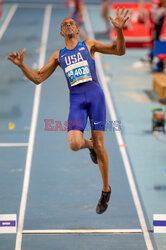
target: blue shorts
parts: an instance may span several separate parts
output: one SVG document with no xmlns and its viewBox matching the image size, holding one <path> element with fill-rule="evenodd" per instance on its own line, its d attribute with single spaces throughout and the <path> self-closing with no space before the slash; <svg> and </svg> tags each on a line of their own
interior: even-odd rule
<svg viewBox="0 0 166 250">
<path fill-rule="evenodd" d="M 99 84 L 95 84 L 89 89 L 81 93 L 70 93 L 70 108 L 68 120 L 68 131 L 73 130 L 79 130 L 82 132 L 84 132 L 87 122 L 88 116 L 90 121 L 91 129 L 92 130 L 104 131 L 105 129 L 106 117 L 106 110 L 105 99 L 103 91 Z"/>
</svg>

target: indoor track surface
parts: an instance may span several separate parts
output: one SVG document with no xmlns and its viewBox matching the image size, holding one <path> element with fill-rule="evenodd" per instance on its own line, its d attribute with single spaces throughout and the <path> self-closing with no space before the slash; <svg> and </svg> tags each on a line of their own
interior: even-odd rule
<svg viewBox="0 0 166 250">
<path fill-rule="evenodd" d="M 98 167 L 92 163 L 87 149 L 76 152 L 70 150 L 64 124 L 68 117 L 69 101 L 69 93 L 63 72 L 59 67 L 48 80 L 37 86 L 25 78 L 20 70 L 6 59 L 8 53 L 26 48 L 25 63 L 35 69 L 39 69 L 47 62 L 54 51 L 65 46 L 63 39 L 60 35 L 60 25 L 63 19 L 68 16 L 69 10 L 62 5 L 50 4 L 46 5 L 14 4 L 3 4 L 3 16 L 0 22 L 0 177 L 0 214 L 17 214 L 17 234 L 0 234 L 0 250 L 89 250 L 123 250 L 166 249 L 166 235 L 153 233 L 153 214 L 166 213 L 166 197 L 164 188 L 155 189 L 156 185 L 162 187 L 166 184 L 165 149 L 165 144 L 158 141 L 150 134 L 144 134 L 145 130 L 151 129 L 151 109 L 159 104 L 155 100 L 150 99 L 145 90 L 152 90 L 152 84 L 151 75 L 146 67 L 137 68 L 132 65 L 147 54 L 147 49 L 128 49 L 123 57 L 107 55 L 96 55 L 96 65 L 101 85 L 105 93 L 107 105 L 107 125 L 105 135 L 105 141 L 110 162 L 109 175 L 112 193 L 108 209 L 103 215 L 96 214 L 95 210 L 102 188 L 101 178 Z M 100 10 L 98 5 L 87 5 L 85 29 L 89 38 L 96 39 L 106 43 L 110 42 L 109 37 L 100 36 L 100 32 L 104 29 L 104 24 L 100 16 Z M 45 119 L 52 119 L 61 123 L 64 131 L 45 131 Z M 86 139 L 91 136 L 88 124 L 85 133 Z M 121 125 L 117 130 L 116 122 Z"/>
</svg>

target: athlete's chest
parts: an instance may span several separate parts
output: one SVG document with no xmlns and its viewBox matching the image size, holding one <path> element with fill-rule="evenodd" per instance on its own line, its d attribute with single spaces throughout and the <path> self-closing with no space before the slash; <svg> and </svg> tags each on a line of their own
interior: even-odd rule
<svg viewBox="0 0 166 250">
<path fill-rule="evenodd" d="M 79 52 L 77 52 L 69 55 L 65 55 L 64 58 L 65 65 L 68 66 L 72 64 L 74 64 L 80 62 L 84 60 L 84 55 L 83 55 Z"/>
<path fill-rule="evenodd" d="M 61 58 L 60 58 L 64 66 L 69 66 L 69 65 L 78 63 L 82 61 L 87 60 L 87 52 L 85 48 L 83 47 L 84 48 L 80 48 L 74 51 L 64 51 L 64 52 L 61 56 Z"/>
<path fill-rule="evenodd" d="M 89 64 L 88 58 L 85 49 L 79 50 L 79 49 L 76 51 L 64 51 L 64 52 L 61 56 L 62 65 L 66 75 L 70 83 L 71 87 L 72 87 L 79 84 L 84 82 L 91 81 L 92 79 Z"/>
</svg>

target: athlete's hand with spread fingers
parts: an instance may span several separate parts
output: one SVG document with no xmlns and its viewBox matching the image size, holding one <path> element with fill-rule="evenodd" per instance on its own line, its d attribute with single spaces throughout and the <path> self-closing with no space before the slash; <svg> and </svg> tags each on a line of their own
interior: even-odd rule
<svg viewBox="0 0 166 250">
<path fill-rule="evenodd" d="M 24 54 L 26 50 L 25 48 L 24 48 L 21 53 L 21 54 L 17 52 L 10 53 L 7 58 L 9 60 L 15 64 L 20 67 L 23 65 L 24 55 Z"/>
<path fill-rule="evenodd" d="M 117 29 L 123 29 L 124 26 L 126 22 L 129 18 L 128 14 L 129 12 L 129 10 L 125 10 L 124 6 L 123 8 L 120 12 L 119 9 L 120 8 L 117 8 L 116 15 L 116 16 L 117 17 L 113 18 L 110 16 L 108 17 L 111 21 L 113 25 L 115 28 L 115 29 L 119 30 Z"/>
</svg>

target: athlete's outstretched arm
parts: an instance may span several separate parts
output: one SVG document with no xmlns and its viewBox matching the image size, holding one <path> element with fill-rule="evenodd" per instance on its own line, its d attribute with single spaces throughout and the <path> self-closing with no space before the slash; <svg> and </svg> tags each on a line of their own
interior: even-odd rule
<svg viewBox="0 0 166 250">
<path fill-rule="evenodd" d="M 36 84 L 39 84 L 44 81 L 54 72 L 56 68 L 59 64 L 59 60 L 58 59 L 59 55 L 59 51 L 54 52 L 52 56 L 50 58 L 47 64 L 46 64 L 38 71 L 34 70 L 30 68 L 23 62 L 24 58 L 24 54 L 26 50 L 25 47 L 20 54 L 17 52 L 10 53 L 8 56 L 8 60 L 12 61 L 15 64 L 20 68 L 27 78 Z"/>
<path fill-rule="evenodd" d="M 110 15 L 109 18 L 117 31 L 117 39 L 115 43 L 113 44 L 104 44 L 98 41 L 94 40 L 89 40 L 85 41 L 87 45 L 89 45 L 90 50 L 92 55 L 92 57 L 95 52 L 99 52 L 105 54 L 106 54 L 125 55 L 125 41 L 123 33 L 123 28 L 126 22 L 129 18 L 129 16 L 127 16 L 128 12 L 129 11 L 124 9 L 126 8 L 123 8 L 121 12 L 119 12 L 119 8 L 117 8 L 116 16 L 114 20 Z"/>
</svg>

